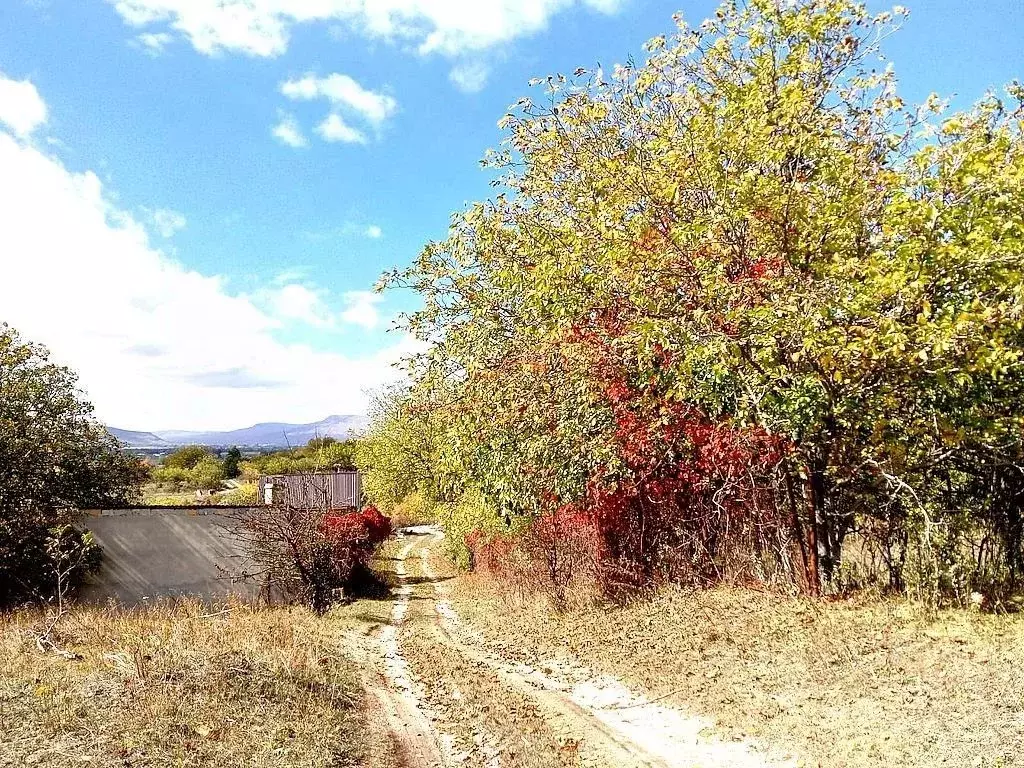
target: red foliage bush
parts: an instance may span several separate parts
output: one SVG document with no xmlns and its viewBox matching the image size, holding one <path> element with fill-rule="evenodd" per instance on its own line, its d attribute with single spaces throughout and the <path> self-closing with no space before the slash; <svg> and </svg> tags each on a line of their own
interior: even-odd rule
<svg viewBox="0 0 1024 768">
<path fill-rule="evenodd" d="M 785 440 L 762 429 L 711 418 L 695 406 L 673 400 L 662 387 L 659 372 L 672 364 L 672 354 L 656 350 L 653 373 L 638 374 L 634 360 L 631 367 L 616 360 L 614 338 L 624 332 L 621 322 L 611 321 L 571 333 L 572 342 L 588 349 L 596 375 L 614 419 L 615 460 L 593 472 L 583 497 L 567 503 L 548 494 L 542 501 L 549 509 L 520 535 L 485 539 L 478 534 L 467 539 L 477 567 L 494 572 L 506 571 L 517 555 L 527 557 L 558 595 L 575 578 L 593 579 L 606 595 L 636 591 L 664 579 L 711 582 L 728 577 L 745 578 L 765 567 L 758 559 L 784 556 L 791 534 L 777 496 L 777 468 L 790 448 Z"/>
<path fill-rule="evenodd" d="M 486 536 L 478 531 L 466 536 L 465 543 L 471 554 L 471 562 L 475 570 L 498 576 L 504 592 L 525 601 L 529 595 L 539 592 L 545 593 L 558 605 L 565 604 L 569 591 L 575 586 L 590 589 L 599 582 L 600 556 L 602 541 L 592 517 L 568 505 L 553 512 L 544 514 L 523 531 L 513 534 Z"/>
<path fill-rule="evenodd" d="M 369 567 L 369 562 L 377 546 L 384 542 L 393 532 L 392 522 L 374 506 L 368 506 L 361 510 L 345 513 L 328 513 L 324 519 L 325 538 L 330 548 L 331 567 L 338 585 L 346 594 L 379 592 L 383 588 Z"/>
<path fill-rule="evenodd" d="M 345 513 L 332 512 L 285 504 L 252 508 L 238 513 L 235 535 L 258 567 L 258 575 L 265 579 L 268 597 L 307 605 L 318 613 L 324 613 L 337 601 L 350 599 L 357 594 L 385 594 L 388 588 L 369 566 L 375 548 L 391 535 L 391 521 L 373 507 Z"/>
<path fill-rule="evenodd" d="M 711 418 L 694 406 L 673 400 L 661 390 L 657 374 L 637 383 L 615 364 L 608 343 L 597 344 L 606 398 L 615 419 L 614 445 L 618 459 L 615 470 L 605 467 L 594 474 L 579 507 L 592 513 L 603 538 L 602 571 L 605 589 L 613 592 L 622 587 L 636 589 L 664 577 L 676 580 L 718 581 L 752 564 L 736 562 L 735 553 L 765 552 L 788 537 L 787 523 L 776 500 L 776 469 L 788 450 L 786 441 L 761 429 Z M 659 352 L 655 361 L 656 368 L 672 364 L 669 356 Z"/>
<path fill-rule="evenodd" d="M 599 565 L 605 558 L 607 542 L 598 520 L 590 511 L 567 504 L 539 517 L 524 536 L 524 544 L 529 554 L 543 565 L 547 577 L 560 595 L 574 579 L 583 578 L 594 579 L 597 575 Z"/>
<path fill-rule="evenodd" d="M 370 505 L 357 512 L 339 513 L 331 512 L 326 515 L 324 521 L 325 532 L 333 542 L 356 548 L 372 550 L 392 534 L 393 528 L 390 519 L 385 516 L 374 506 Z"/>
</svg>

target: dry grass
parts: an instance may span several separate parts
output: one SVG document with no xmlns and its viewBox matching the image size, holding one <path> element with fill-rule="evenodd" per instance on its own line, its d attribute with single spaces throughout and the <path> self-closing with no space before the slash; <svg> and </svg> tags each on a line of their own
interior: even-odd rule
<svg viewBox="0 0 1024 768">
<path fill-rule="evenodd" d="M 393 526 L 397 529 L 406 527 L 431 524 L 437 520 L 431 505 L 427 503 L 419 493 L 410 493 L 399 502 L 386 511 L 387 516 L 391 519 Z"/>
<path fill-rule="evenodd" d="M 156 506 L 186 506 L 193 505 L 199 502 L 194 491 L 188 491 L 166 490 L 157 485 L 151 484 L 143 486 L 142 504 Z"/>
<path fill-rule="evenodd" d="M 510 600 L 485 577 L 472 576 L 455 582 L 455 607 L 508 655 L 531 659 L 569 654 L 683 709 L 714 717 L 725 736 L 752 736 L 803 757 L 807 765 L 862 766 L 1024 766 L 1024 616 L 989 616 L 952 610 L 931 618 L 906 601 L 848 601 L 824 603 L 732 588 L 698 592 L 666 590 L 653 600 L 619 608 L 596 608 L 558 614 L 542 603 Z"/>
<path fill-rule="evenodd" d="M 142 489 L 142 503 L 151 506 L 165 506 L 170 507 L 204 505 L 246 506 L 257 504 L 259 497 L 258 486 L 254 483 L 243 482 L 238 487 L 217 491 L 211 494 L 205 491 L 198 498 L 195 490 L 176 490 L 161 484 L 153 483 L 144 485 Z"/>
<path fill-rule="evenodd" d="M 54 638 L 57 645 L 81 658 L 70 660 L 38 651 L 34 637 L 44 620 L 39 612 L 19 612 L 0 619 L 0 766 L 194 766 L 234 768 L 241 766 L 387 766 L 393 750 L 386 737 L 369 723 L 357 672 L 339 647 L 340 625 L 349 621 L 339 614 L 322 620 L 301 609 L 254 610 L 237 604 L 222 612 L 196 602 L 134 611 L 81 607 L 63 619 Z"/>
</svg>

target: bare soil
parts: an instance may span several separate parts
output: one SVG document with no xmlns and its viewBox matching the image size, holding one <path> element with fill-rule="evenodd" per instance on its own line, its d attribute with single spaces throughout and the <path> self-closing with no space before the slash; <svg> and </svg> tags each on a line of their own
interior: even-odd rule
<svg viewBox="0 0 1024 768">
<path fill-rule="evenodd" d="M 435 553 L 440 544 L 440 534 L 416 536 L 401 548 L 395 567 L 401 585 L 398 599 L 409 604 L 403 612 L 398 637 L 404 673 L 414 680 L 420 707 L 431 716 L 447 762 L 477 766 L 593 766 L 597 768 L 688 768 L 699 765 L 709 768 L 760 768 L 796 764 L 782 757 L 770 756 L 751 742 L 725 742 L 706 731 L 705 722 L 685 712 L 654 703 L 612 679 L 597 676 L 581 664 L 558 665 L 540 661 L 531 667 L 483 637 L 461 619 L 449 600 L 450 585 L 458 582 Z"/>
<path fill-rule="evenodd" d="M 0 618 L 0 766 L 135 766 L 444 768 L 777 768 L 795 766 L 924 768 L 934 766 L 1024 767 L 1024 618 L 955 611 L 931 616 L 905 601 L 812 601 L 747 590 L 663 591 L 652 599 L 626 606 L 593 605 L 561 612 L 525 587 L 453 572 L 437 530 L 419 527 L 388 543 L 376 563 L 394 585 L 389 599 L 356 601 L 319 618 L 302 609 L 217 608 L 188 602 L 133 611 L 79 607 L 61 621 L 52 641 L 61 654 L 34 642 L 46 619 L 41 612 L 23 611 Z"/>
<path fill-rule="evenodd" d="M 624 607 L 600 606 L 560 613 L 541 597 L 523 600 L 498 583 L 483 576 L 467 576 L 450 583 L 452 606 L 495 652 L 530 665 L 553 659 L 586 664 L 661 702 L 709 718 L 723 739 L 753 739 L 796 756 L 805 765 L 865 767 L 1000 766 L 1024 765 L 1024 617 L 949 611 L 931 617 L 910 602 L 873 600 L 811 601 L 748 590 L 723 588 L 706 591 L 665 590 L 653 599 Z"/>
</svg>

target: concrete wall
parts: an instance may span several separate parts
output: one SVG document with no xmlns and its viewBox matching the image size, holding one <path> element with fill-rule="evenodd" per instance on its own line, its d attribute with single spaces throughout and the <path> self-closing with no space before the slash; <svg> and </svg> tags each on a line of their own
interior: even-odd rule
<svg viewBox="0 0 1024 768">
<path fill-rule="evenodd" d="M 98 573 L 90 577 L 78 599 L 84 602 L 101 603 L 111 599 L 127 605 L 139 605 L 151 599 L 186 596 L 214 599 L 235 595 L 250 599 L 258 598 L 261 584 L 253 579 L 239 579 L 242 574 L 253 565 L 230 534 L 231 518 L 215 508 L 166 508 L 90 511 L 81 522 L 81 526 L 91 530 L 104 551 L 103 564 Z"/>
</svg>

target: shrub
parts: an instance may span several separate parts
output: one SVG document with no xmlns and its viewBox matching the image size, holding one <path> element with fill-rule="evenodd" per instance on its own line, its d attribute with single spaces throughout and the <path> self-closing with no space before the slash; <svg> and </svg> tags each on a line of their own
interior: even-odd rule
<svg viewBox="0 0 1024 768">
<path fill-rule="evenodd" d="M 167 455 L 163 460 L 162 465 L 167 468 L 171 468 L 187 470 L 191 470 L 199 463 L 212 457 L 207 449 L 198 445 L 191 445 L 182 447 Z"/>
<path fill-rule="evenodd" d="M 52 527 L 26 541 L 18 551 L 9 555 L 6 562 L 5 575 L 10 581 L 7 589 L 13 587 L 20 598 L 36 602 L 53 600 L 62 601 L 74 594 L 81 585 L 85 576 L 97 570 L 102 562 L 102 549 L 89 531 L 81 531 L 71 523 Z M 0 598 L 5 590 L 0 586 Z"/>
<path fill-rule="evenodd" d="M 436 514 L 438 521 L 442 523 L 447 534 L 445 539 L 451 556 L 458 566 L 469 569 L 474 565 L 472 548 L 468 545 L 470 541 L 489 541 L 496 537 L 512 533 L 520 529 L 527 521 L 521 518 L 506 520 L 500 516 L 491 504 L 478 492 L 470 490 L 464 492 L 456 502 L 438 505 Z"/>
<path fill-rule="evenodd" d="M 15 331 L 0 323 L 0 610 L 22 601 L 50 599 L 72 583 L 92 561 L 96 550 L 91 538 L 78 533 L 68 525 L 76 521 L 80 509 L 122 506 L 136 498 L 146 470 L 138 460 L 121 452 L 117 443 L 93 417 L 91 405 L 82 399 L 74 372 L 50 362 L 46 349 L 23 342 Z M 57 585 L 59 573 L 65 583 Z"/>
<path fill-rule="evenodd" d="M 368 506 L 361 511 L 344 514 L 328 514 L 324 521 L 328 539 L 332 542 L 335 577 L 339 582 L 343 598 L 359 595 L 374 597 L 383 597 L 389 588 L 370 567 L 369 562 L 377 547 L 393 533 L 394 527 L 390 519 L 373 506 Z"/>
<path fill-rule="evenodd" d="M 157 466 L 150 470 L 150 478 L 153 482 L 163 486 L 174 486 L 176 489 L 182 487 L 188 483 L 190 476 L 189 474 L 190 470 L 180 467 Z"/>
<path fill-rule="evenodd" d="M 222 464 L 213 457 L 209 456 L 196 463 L 187 473 L 187 482 L 193 489 L 216 490 L 221 488 L 225 477 Z"/>
<path fill-rule="evenodd" d="M 519 531 L 488 535 L 476 530 L 464 538 L 473 569 L 497 576 L 506 595 L 514 597 L 523 604 L 531 593 L 539 592 L 547 596 L 555 607 L 592 602 L 601 595 L 613 594 L 607 562 L 601 555 L 605 548 L 599 527 L 593 517 L 569 505 L 539 518 Z"/>
<path fill-rule="evenodd" d="M 258 505 L 260 501 L 259 494 L 259 486 L 255 483 L 244 483 L 237 487 L 219 496 L 216 503 L 229 506 L 254 506 Z"/>
<path fill-rule="evenodd" d="M 304 509 L 281 504 L 272 506 L 259 506 L 234 514 L 233 534 L 249 553 L 258 570 L 251 576 L 263 578 L 272 596 L 305 604 L 318 613 L 325 613 L 333 603 L 351 598 L 358 589 L 380 584 L 378 579 L 372 578 L 368 563 L 374 551 L 393 531 L 390 521 L 372 506 L 357 512 L 342 513 L 313 509 Z"/>
<path fill-rule="evenodd" d="M 389 510 L 389 516 L 396 528 L 426 524 L 433 522 L 437 505 L 428 502 L 422 494 L 415 491 L 408 494 Z"/>
<path fill-rule="evenodd" d="M 258 464 L 252 461 L 245 460 L 239 463 L 240 477 L 244 484 L 256 483 L 263 472 Z"/>
</svg>

